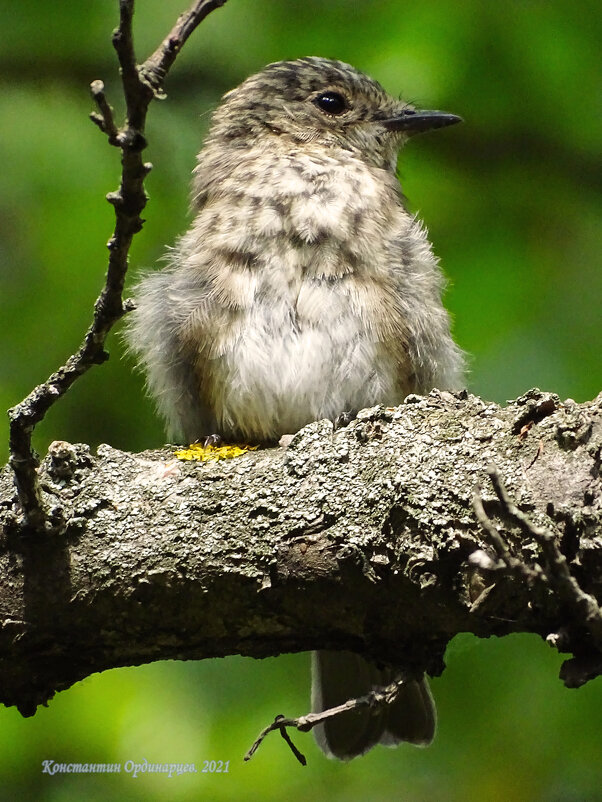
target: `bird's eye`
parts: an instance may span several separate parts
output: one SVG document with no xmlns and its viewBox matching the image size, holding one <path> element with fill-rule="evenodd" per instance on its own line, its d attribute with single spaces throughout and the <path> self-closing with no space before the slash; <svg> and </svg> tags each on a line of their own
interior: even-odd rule
<svg viewBox="0 0 602 802">
<path fill-rule="evenodd" d="M 339 115 L 347 109 L 347 103 L 345 99 L 339 92 L 329 91 L 321 94 L 314 99 L 315 105 L 322 111 L 331 115 Z"/>
</svg>

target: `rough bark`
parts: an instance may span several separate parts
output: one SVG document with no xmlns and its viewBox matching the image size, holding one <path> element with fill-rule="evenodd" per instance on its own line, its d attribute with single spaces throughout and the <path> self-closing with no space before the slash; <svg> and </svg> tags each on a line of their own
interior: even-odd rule
<svg viewBox="0 0 602 802">
<path fill-rule="evenodd" d="M 21 527 L 10 468 L 0 474 L 0 701 L 28 715 L 62 689 L 96 671 L 164 659 L 191 659 L 238 654 L 260 657 L 316 648 L 349 648 L 395 665 L 441 673 L 446 645 L 456 633 L 468 631 L 482 637 L 533 631 L 576 656 L 565 672 L 565 683 L 577 685 L 600 672 L 600 642 L 553 582 L 537 541 L 516 524 L 490 485 L 486 468 L 495 463 L 511 498 L 535 525 L 552 533 L 582 591 L 602 600 L 602 396 L 580 406 L 534 390 L 503 408 L 475 397 L 435 392 L 426 397 L 410 396 L 401 407 L 364 410 L 348 427 L 334 432 L 330 421 L 312 423 L 296 435 L 287 449 L 266 449 L 216 463 L 181 462 L 168 449 L 131 455 L 102 445 L 93 456 L 87 446 L 54 443 L 39 472 L 47 507 L 61 507 L 66 525 L 61 534 L 35 534 Z M 531 570 L 521 574 L 500 560 L 473 511 L 473 493 L 478 483 L 486 515 L 493 519 L 510 553 Z"/>
</svg>

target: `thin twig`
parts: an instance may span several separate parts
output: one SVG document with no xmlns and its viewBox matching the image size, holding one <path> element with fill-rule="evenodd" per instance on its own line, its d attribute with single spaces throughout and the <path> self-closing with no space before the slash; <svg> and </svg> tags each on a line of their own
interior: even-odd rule
<svg viewBox="0 0 602 802">
<path fill-rule="evenodd" d="M 156 94 L 142 76 L 159 68 L 162 82 L 183 44 L 200 22 L 214 9 L 224 4 L 227 0 L 196 2 L 186 14 L 180 16 L 168 39 L 176 32 L 179 46 L 153 65 L 157 54 L 165 45 L 165 40 L 150 58 L 150 65 L 137 69 L 132 32 L 134 0 L 120 0 L 120 23 L 113 36 L 113 43 L 118 56 L 126 104 L 127 118 L 125 125 L 117 131 L 111 109 L 105 97 L 102 82 L 94 81 L 91 88 L 101 114 L 92 114 L 92 119 L 106 133 L 111 144 L 118 144 L 122 152 L 122 175 L 119 189 L 106 197 L 114 207 L 116 220 L 113 234 L 108 242 L 109 260 L 105 284 L 95 304 L 93 320 L 78 351 L 44 383 L 35 388 L 24 400 L 9 410 L 10 430 L 10 464 L 14 472 L 18 496 L 25 525 L 36 531 L 60 529 L 63 523 L 60 509 L 49 512 L 44 501 L 37 474 L 39 460 L 32 447 L 33 430 L 54 403 L 65 394 L 74 381 L 93 365 L 103 363 L 108 357 L 103 345 L 112 326 L 131 308 L 122 296 L 132 238 L 143 226 L 141 215 L 147 200 L 143 181 L 153 165 L 143 162 L 141 154 L 146 145 L 144 130 L 149 104 Z"/>
<path fill-rule="evenodd" d="M 90 113 L 90 119 L 99 126 L 102 131 L 107 134 L 109 143 L 119 147 L 118 130 L 115 123 L 113 110 L 109 104 L 104 93 L 104 83 L 100 80 L 96 80 L 92 82 L 90 87 L 91 93 L 99 109 L 100 114 L 96 112 Z"/>
<path fill-rule="evenodd" d="M 227 0 L 195 0 L 189 10 L 180 16 L 171 31 L 141 67 L 140 72 L 144 79 L 152 86 L 154 91 L 161 96 L 164 79 L 178 53 L 197 26 L 214 10 L 226 4 Z"/>
<path fill-rule="evenodd" d="M 281 724 L 279 728 L 281 736 L 287 744 L 293 753 L 296 758 L 303 766 L 307 765 L 307 761 L 305 757 L 295 745 L 289 735 L 285 726 Z M 276 717 L 275 721 L 284 719 L 284 716 L 280 715 Z"/>
<path fill-rule="evenodd" d="M 488 470 L 494 489 L 505 513 L 519 525 L 524 534 L 531 537 L 539 544 L 546 561 L 546 577 L 548 582 L 591 634 L 598 647 L 602 647 L 602 611 L 595 598 L 582 590 L 575 578 L 571 573 L 566 559 L 558 547 L 554 534 L 542 527 L 537 526 L 514 504 L 507 491 L 496 467 L 492 466 Z"/>
<path fill-rule="evenodd" d="M 496 553 L 508 570 L 513 574 L 530 582 L 541 573 L 527 566 L 523 561 L 515 557 L 511 554 L 497 528 L 484 509 L 481 493 L 481 489 L 478 485 L 474 490 L 472 502 L 476 518 L 487 535 L 487 539 L 493 547 Z"/>
<path fill-rule="evenodd" d="M 276 716 L 275 720 L 262 731 L 244 757 L 245 762 L 250 760 L 267 735 L 274 730 L 278 730 L 282 732 L 287 728 L 294 728 L 301 732 L 307 732 L 328 719 L 336 717 L 346 712 L 366 707 L 378 708 L 390 705 L 395 701 L 402 687 L 408 680 L 403 676 L 399 675 L 388 685 L 376 688 L 364 696 L 348 700 L 344 704 L 316 713 L 311 713 L 295 718 L 288 718 L 280 715 Z M 298 759 L 305 765 L 298 755 L 290 740 L 285 738 Z"/>
<path fill-rule="evenodd" d="M 118 28 L 113 32 L 112 39 L 113 46 L 117 54 L 120 66 L 120 72 L 126 105 L 127 127 L 139 135 L 143 134 L 148 106 L 154 96 L 154 92 L 147 82 L 141 78 L 135 55 L 132 26 L 134 10 L 134 0 L 119 0 L 120 14 L 120 23 Z"/>
</svg>

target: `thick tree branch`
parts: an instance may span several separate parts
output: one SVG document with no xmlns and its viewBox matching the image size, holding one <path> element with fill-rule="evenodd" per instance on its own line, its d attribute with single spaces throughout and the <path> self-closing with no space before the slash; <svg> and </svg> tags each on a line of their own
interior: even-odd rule
<svg viewBox="0 0 602 802">
<path fill-rule="evenodd" d="M 163 95 L 163 82 L 180 49 L 195 28 L 214 9 L 224 4 L 227 0 L 200 0 L 179 18 L 173 30 L 146 62 L 139 67 L 136 62 L 132 26 L 135 0 L 120 0 L 120 23 L 113 35 L 113 43 L 118 56 L 126 106 L 126 122 L 117 130 L 111 108 L 106 99 L 102 82 L 94 80 L 90 89 L 100 111 L 91 115 L 92 121 L 106 133 L 109 143 L 121 149 L 122 176 L 119 189 L 106 196 L 115 209 L 115 229 L 108 243 L 109 259 L 105 284 L 95 304 L 93 320 L 78 351 L 61 367 L 17 405 L 9 410 L 10 430 L 10 465 L 14 473 L 23 520 L 34 531 L 58 532 L 64 527 L 65 519 L 60 504 L 51 509 L 45 506 L 40 488 L 37 471 L 39 460 L 32 447 L 33 430 L 57 400 L 64 395 L 75 381 L 92 366 L 106 361 L 108 355 L 104 348 L 107 335 L 113 326 L 131 307 L 122 297 L 130 247 L 134 236 L 143 226 L 141 215 L 147 200 L 143 181 L 153 165 L 143 162 L 141 153 L 146 146 L 144 131 L 149 104 L 154 97 Z"/>
<path fill-rule="evenodd" d="M 441 673 L 446 645 L 455 634 L 468 631 L 482 637 L 532 631 L 575 657 L 562 668 L 565 683 L 577 686 L 599 673 L 602 666 L 596 620 L 602 595 L 602 396 L 587 404 L 562 403 L 553 395 L 532 391 L 506 407 L 435 391 L 426 397 L 410 396 L 400 408 L 364 410 L 347 428 L 334 432 L 330 421 L 313 423 L 295 436 L 288 449 L 269 449 L 214 463 L 179 462 L 169 449 L 132 456 L 103 445 L 94 457 L 87 447 L 55 442 L 40 469 L 45 505 L 65 509 L 64 534 L 33 541 L 24 534 L 8 468 L 0 476 L 0 701 L 30 715 L 58 691 L 98 670 L 165 659 L 191 659 L 238 654 L 258 657 L 316 648 L 350 649 L 411 672 Z M 481 506 L 504 546 L 495 548 L 472 510 L 474 486 L 481 484 Z M 586 610 L 558 584 L 558 554 L 564 559 L 571 584 L 592 603 Z M 508 493 L 507 502 L 491 487 L 487 470 L 494 463 Z M 545 552 L 540 530 L 558 551 Z M 509 570 L 510 559 L 525 565 L 526 570 Z M 527 527 L 516 516 L 516 509 L 530 521 Z"/>
</svg>

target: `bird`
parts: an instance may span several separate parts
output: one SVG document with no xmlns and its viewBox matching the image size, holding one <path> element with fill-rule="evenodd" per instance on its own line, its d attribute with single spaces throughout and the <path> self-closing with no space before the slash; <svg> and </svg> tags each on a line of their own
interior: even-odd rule
<svg viewBox="0 0 602 802">
<path fill-rule="evenodd" d="M 459 115 L 420 109 L 387 93 L 377 81 L 344 62 L 318 56 L 272 63 L 225 94 L 214 113 L 194 170 L 192 193 L 193 222 L 168 253 L 165 268 L 145 273 L 133 291 L 135 304 L 126 333 L 128 345 L 146 376 L 147 388 L 166 424 L 168 436 L 191 443 L 210 436 L 233 442 L 273 443 L 313 421 L 349 419 L 360 409 L 379 404 L 397 406 L 409 393 L 463 389 L 465 356 L 452 337 L 449 316 L 442 303 L 445 280 L 423 224 L 407 209 L 396 172 L 399 151 L 412 135 L 461 122 Z M 377 710 L 354 710 L 315 727 L 316 742 L 328 756 L 348 761 L 380 743 L 393 746 L 403 741 L 426 746 L 436 734 L 436 711 L 425 675 L 408 679 L 393 705 Z M 318 713 L 390 681 L 391 672 L 354 653 L 322 650 L 312 657 L 312 709 Z"/>
</svg>

